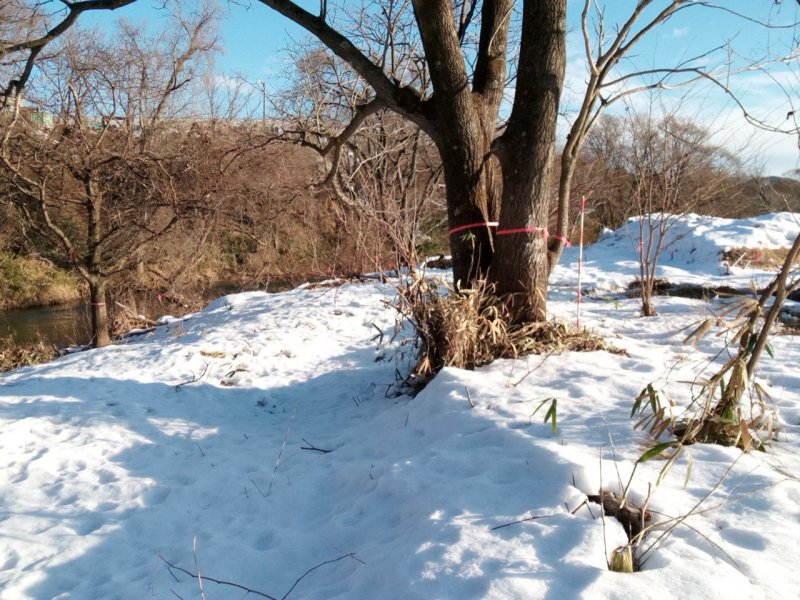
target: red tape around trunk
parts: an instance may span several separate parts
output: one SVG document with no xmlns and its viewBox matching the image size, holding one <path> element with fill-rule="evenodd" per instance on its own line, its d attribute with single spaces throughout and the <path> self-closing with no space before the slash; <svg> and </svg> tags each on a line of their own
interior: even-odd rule
<svg viewBox="0 0 800 600">
<path fill-rule="evenodd" d="M 458 232 L 469 229 L 483 227 L 497 227 L 499 223 L 495 222 L 482 222 L 478 223 L 475 223 L 459 226 L 449 230 L 448 235 L 451 235 Z"/>
<path fill-rule="evenodd" d="M 495 233 L 498 235 L 507 235 L 521 233 L 538 232 L 542 232 L 545 239 L 549 237 L 548 227 L 525 227 L 523 228 L 519 228 L 503 230 L 499 230 Z"/>
</svg>

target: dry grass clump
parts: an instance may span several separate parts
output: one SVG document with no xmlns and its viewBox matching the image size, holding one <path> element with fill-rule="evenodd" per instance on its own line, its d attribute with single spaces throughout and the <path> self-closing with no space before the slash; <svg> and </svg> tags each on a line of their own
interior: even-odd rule
<svg viewBox="0 0 800 600">
<path fill-rule="evenodd" d="M 769 270 L 779 270 L 783 264 L 789 252 L 790 248 L 758 248 L 736 247 L 724 252 L 723 259 L 728 265 L 733 266 L 754 267 Z M 795 264 L 800 264 L 800 261 L 795 261 Z"/>
<path fill-rule="evenodd" d="M 494 293 L 493 285 L 481 280 L 471 289 L 458 291 L 445 282 L 421 278 L 416 278 L 400 289 L 398 311 L 414 325 L 419 343 L 419 356 L 413 377 L 423 383 L 444 366 L 472 369 L 489 363 L 498 358 L 515 358 L 523 354 L 604 350 L 617 353 L 621 352 L 585 330 L 580 330 L 555 321 L 516 323 L 508 304 Z"/>
<path fill-rule="evenodd" d="M 57 352 L 55 346 L 49 346 L 41 341 L 32 343 L 25 345 L 18 345 L 11 337 L 0 337 L 0 373 L 5 372 L 26 366 L 48 362 L 57 356 Z"/>
</svg>

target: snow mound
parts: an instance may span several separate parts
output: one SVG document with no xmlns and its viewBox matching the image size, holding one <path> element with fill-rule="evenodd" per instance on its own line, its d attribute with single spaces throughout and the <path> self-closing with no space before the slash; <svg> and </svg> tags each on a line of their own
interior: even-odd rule
<svg viewBox="0 0 800 600">
<path fill-rule="evenodd" d="M 759 282 L 770 275 L 754 266 L 731 268 L 723 264 L 722 257 L 725 252 L 734 248 L 758 248 L 771 249 L 789 247 L 800 232 L 800 214 L 783 212 L 742 219 L 729 219 L 692 214 L 682 215 L 655 215 L 651 217 L 656 232 L 652 241 L 649 236 L 648 217 L 633 217 L 615 231 L 604 230 L 597 243 L 586 248 L 584 260 L 586 286 L 601 289 L 623 288 L 633 279 L 639 277 L 639 252 L 648 250 L 660 241 L 662 248 L 658 262 L 657 277 L 665 277 L 674 283 L 704 283 L 713 278 L 725 276 L 725 285 L 747 287 L 752 280 Z M 552 281 L 555 285 L 564 284 L 573 279 L 578 266 L 578 249 L 573 247 L 566 250 Z M 666 225 L 664 239 L 659 241 L 658 225 L 661 219 Z"/>
</svg>

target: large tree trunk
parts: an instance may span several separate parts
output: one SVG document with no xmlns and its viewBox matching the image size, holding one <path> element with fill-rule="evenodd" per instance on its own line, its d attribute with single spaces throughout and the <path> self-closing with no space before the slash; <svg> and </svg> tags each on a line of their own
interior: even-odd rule
<svg viewBox="0 0 800 600">
<path fill-rule="evenodd" d="M 110 337 L 107 313 L 107 309 L 105 301 L 106 291 L 106 283 L 101 277 L 97 277 L 89 282 L 90 292 L 90 304 L 92 339 L 92 346 L 98 348 L 109 345 L 111 341 Z"/>
<path fill-rule="evenodd" d="M 523 8 L 522 36 L 515 102 L 506 130 L 498 142 L 498 153 L 503 175 L 502 206 L 493 262 L 490 273 L 500 295 L 508 294 L 519 320 L 544 320 L 546 313 L 547 282 L 549 271 L 547 245 L 547 221 L 549 209 L 549 176 L 555 142 L 556 121 L 566 62 L 566 0 L 525 1 Z"/>
<path fill-rule="evenodd" d="M 449 234 L 456 286 L 468 287 L 475 279 L 485 276 L 493 257 L 491 228 L 487 225 L 496 213 L 493 180 L 496 166 L 492 158 L 492 146 L 500 104 L 505 86 L 506 68 L 505 57 L 510 9 L 513 3 L 509 0 L 500 0 L 484 3 L 481 12 L 483 23 L 474 78 L 470 83 L 450 0 L 414 0 L 413 6 L 427 60 L 434 92 L 429 105 L 430 123 L 426 130 L 435 142 L 443 162 L 447 195 Z"/>
<path fill-rule="evenodd" d="M 475 140 L 473 144 L 460 144 L 467 148 L 468 152 L 448 152 L 440 146 L 440 154 L 443 161 L 448 211 L 449 239 L 453 263 L 454 281 L 457 287 L 468 287 L 478 278 L 485 277 L 493 258 L 492 230 L 488 223 L 493 220 L 493 215 L 490 165 L 487 161 L 489 147 Z"/>
</svg>

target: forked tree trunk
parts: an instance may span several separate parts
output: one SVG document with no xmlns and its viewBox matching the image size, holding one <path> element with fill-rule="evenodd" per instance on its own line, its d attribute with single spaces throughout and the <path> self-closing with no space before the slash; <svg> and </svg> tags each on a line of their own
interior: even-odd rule
<svg viewBox="0 0 800 600">
<path fill-rule="evenodd" d="M 105 304 L 106 288 L 106 283 L 101 277 L 97 277 L 89 282 L 90 292 L 90 305 L 92 340 L 92 346 L 98 348 L 109 345 L 111 341 L 110 337 L 106 303 Z"/>
<path fill-rule="evenodd" d="M 507 87 L 508 32 L 515 8 L 521 4 L 512 0 L 486 0 L 471 5 L 480 8 L 480 35 L 476 52 L 465 51 L 461 41 L 465 22 L 456 23 L 451 0 L 412 0 L 415 20 L 418 26 L 433 93 L 408 86 L 385 75 L 383 68 L 364 55 L 350 40 L 329 25 L 325 15 L 315 16 L 290 0 L 260 0 L 310 32 L 359 73 L 369 83 L 384 106 L 408 118 L 424 129 L 437 145 L 444 167 L 447 192 L 449 236 L 456 284 L 465 286 L 486 275 L 498 285 L 497 293 L 510 295 L 520 320 L 541 320 L 545 318 L 548 263 L 547 241 L 542 228 L 547 226 L 549 191 L 548 178 L 566 59 L 566 0 L 525 0 L 522 4 L 522 32 L 513 106 L 504 134 L 496 139 L 499 108 Z M 493 248 L 491 228 L 480 224 L 495 220 L 497 209 L 492 198 L 502 189 L 499 232 Z M 472 76 L 468 73 L 465 57 L 475 65 Z M 522 228 L 527 231 L 503 235 L 502 231 Z"/>
<path fill-rule="evenodd" d="M 469 81 L 450 0 L 414 0 L 413 6 L 429 68 L 434 94 L 426 108 L 430 117 L 425 129 L 436 144 L 443 164 L 448 210 L 449 239 L 453 261 L 454 281 L 458 287 L 469 287 L 478 277 L 485 277 L 493 256 L 491 230 L 487 225 L 495 211 L 492 200 L 492 144 L 506 77 L 505 55 L 508 26 L 508 0 L 484 3 L 482 17 L 493 31 L 481 38 L 478 63 L 473 82 Z"/>
</svg>

